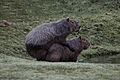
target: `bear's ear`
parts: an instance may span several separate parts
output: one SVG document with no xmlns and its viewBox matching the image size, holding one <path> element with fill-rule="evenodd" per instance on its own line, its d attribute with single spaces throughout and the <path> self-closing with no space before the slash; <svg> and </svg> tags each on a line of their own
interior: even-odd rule
<svg viewBox="0 0 120 80">
<path fill-rule="evenodd" d="M 65 19 L 69 22 L 70 19 L 69 18 Z"/>
<path fill-rule="evenodd" d="M 81 36 L 79 36 L 79 39 L 81 39 Z"/>
</svg>

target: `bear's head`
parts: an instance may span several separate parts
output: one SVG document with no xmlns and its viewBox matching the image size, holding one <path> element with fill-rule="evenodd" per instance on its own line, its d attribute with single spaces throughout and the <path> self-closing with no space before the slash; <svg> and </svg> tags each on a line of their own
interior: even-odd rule
<svg viewBox="0 0 120 80">
<path fill-rule="evenodd" d="M 88 48 L 89 48 L 90 44 L 89 41 L 84 38 L 80 36 L 78 37 L 76 37 L 69 40 L 66 42 L 70 45 L 68 46 L 72 46 L 70 47 L 72 48 L 77 52 L 79 52 Z"/>
<path fill-rule="evenodd" d="M 89 41 L 84 38 L 80 36 L 79 35 L 79 40 L 83 48 L 84 49 L 90 48 L 89 47 L 90 45 Z"/>
<path fill-rule="evenodd" d="M 63 26 L 59 28 L 61 28 L 61 31 L 63 27 L 64 31 L 65 29 L 68 30 L 69 33 L 75 32 L 79 32 L 81 26 L 77 21 L 67 18 L 63 18 L 65 19 L 62 19 L 58 21 L 57 22 L 60 27 L 60 25 Z"/>
<path fill-rule="evenodd" d="M 72 20 L 68 18 L 65 20 L 67 20 L 70 30 L 70 32 L 79 32 L 81 25 L 77 22 L 74 20 Z"/>
</svg>

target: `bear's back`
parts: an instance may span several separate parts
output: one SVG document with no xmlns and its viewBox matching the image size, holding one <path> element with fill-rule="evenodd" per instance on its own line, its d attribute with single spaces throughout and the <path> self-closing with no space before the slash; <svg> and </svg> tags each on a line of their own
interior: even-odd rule
<svg viewBox="0 0 120 80">
<path fill-rule="evenodd" d="M 35 28 L 30 32 L 28 34 L 26 37 L 26 42 L 27 44 L 36 45 L 43 45 L 49 43 L 49 41 L 50 41 L 55 38 L 55 35 L 52 34 L 56 33 L 54 31 L 53 25 L 52 27 L 51 24 L 47 24 L 49 25 L 42 25 Z"/>
</svg>

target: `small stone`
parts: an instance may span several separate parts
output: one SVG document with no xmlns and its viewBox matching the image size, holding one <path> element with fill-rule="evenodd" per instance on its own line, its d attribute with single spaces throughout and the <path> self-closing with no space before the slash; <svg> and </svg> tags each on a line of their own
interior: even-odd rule
<svg viewBox="0 0 120 80">
<path fill-rule="evenodd" d="M 4 24 L 0 24 L 0 27 L 8 27 Z"/>
<path fill-rule="evenodd" d="M 96 49 L 100 46 L 91 46 L 92 49 Z"/>
<path fill-rule="evenodd" d="M 8 20 L 4 20 L 2 21 L 5 25 L 9 25 L 8 26 L 12 24 L 13 23 L 6 21 Z"/>
</svg>

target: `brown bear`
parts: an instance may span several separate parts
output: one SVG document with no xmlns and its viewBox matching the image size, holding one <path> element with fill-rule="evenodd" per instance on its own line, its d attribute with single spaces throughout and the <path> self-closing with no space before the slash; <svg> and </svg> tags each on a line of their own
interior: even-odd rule
<svg viewBox="0 0 120 80">
<path fill-rule="evenodd" d="M 47 55 L 46 60 L 46 61 L 55 62 L 76 62 L 77 61 L 77 57 L 78 57 L 81 51 L 87 49 L 90 45 L 90 43 L 84 38 L 80 37 L 76 37 L 76 38 L 69 40 L 67 42 L 69 45 L 70 46 L 76 51 L 74 52 L 72 52 L 68 47 L 60 45 L 61 44 L 56 44 L 56 43 L 52 45 L 48 51 L 49 54 Z"/>
<path fill-rule="evenodd" d="M 74 20 L 68 19 L 70 18 L 64 18 L 66 19 L 62 19 L 56 22 L 51 23 L 47 24 L 41 25 L 35 28 L 31 31 L 30 31 L 26 37 L 26 47 L 28 54 L 34 58 L 36 58 L 38 60 L 45 60 L 47 53 L 47 52 L 51 45 L 55 43 L 59 43 L 60 44 L 68 47 L 69 49 L 70 47 L 70 50 L 74 51 L 74 49 L 72 49 L 66 42 L 66 38 L 70 33 L 79 31 L 80 27 L 80 24 Z"/>
</svg>

